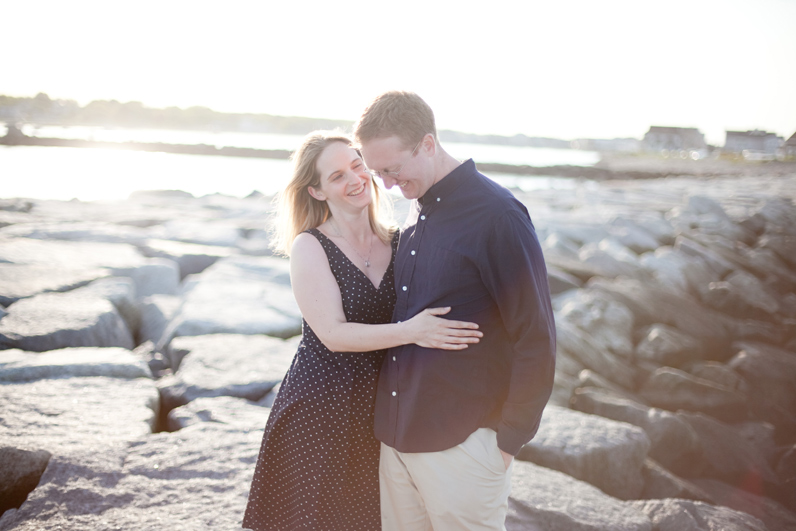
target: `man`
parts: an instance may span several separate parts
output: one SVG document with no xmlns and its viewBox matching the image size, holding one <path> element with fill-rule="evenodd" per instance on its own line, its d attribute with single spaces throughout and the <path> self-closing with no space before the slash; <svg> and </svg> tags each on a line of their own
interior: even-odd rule
<svg viewBox="0 0 796 531">
<path fill-rule="evenodd" d="M 535 435 L 543 409 L 551 393 L 555 361 L 555 327 L 542 251 L 526 208 L 508 191 L 479 173 L 471 159 L 461 164 L 440 147 L 431 108 L 415 93 L 391 91 L 378 96 L 365 110 L 354 130 L 366 165 L 390 188 L 397 184 L 406 198 L 414 200 L 397 251 L 395 265 L 397 300 L 393 321 L 401 322 L 428 307 L 452 306 L 448 318 L 477 322 L 484 335 L 479 343 L 453 353 L 408 345 L 388 350 L 379 380 L 375 414 L 375 436 L 382 442 L 380 468 L 382 525 L 384 530 L 503 530 L 507 509 L 513 456 Z"/>
</svg>

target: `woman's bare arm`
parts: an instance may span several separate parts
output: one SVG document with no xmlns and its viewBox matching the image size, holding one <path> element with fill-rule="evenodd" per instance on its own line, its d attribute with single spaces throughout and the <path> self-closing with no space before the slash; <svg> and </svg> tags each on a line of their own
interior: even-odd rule
<svg viewBox="0 0 796 531">
<path fill-rule="evenodd" d="M 340 290 L 329 266 L 327 257 L 319 241 L 312 235 L 300 234 L 294 242 L 291 252 L 290 268 L 293 291 L 303 317 L 321 341 L 331 350 L 341 352 L 365 352 L 414 343 L 424 347 L 451 350 L 462 350 L 472 343 L 477 343 L 482 335 L 475 323 L 448 320 L 437 316 L 447 313 L 451 308 L 427 309 L 411 319 L 401 323 L 383 324 L 348 323 L 344 314 Z"/>
</svg>

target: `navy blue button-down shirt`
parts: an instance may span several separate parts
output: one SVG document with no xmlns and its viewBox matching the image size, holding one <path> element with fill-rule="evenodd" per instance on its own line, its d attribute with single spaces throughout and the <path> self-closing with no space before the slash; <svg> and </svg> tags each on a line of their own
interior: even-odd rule
<svg viewBox="0 0 796 531">
<path fill-rule="evenodd" d="M 445 318 L 477 322 L 484 335 L 479 343 L 460 351 L 431 350 L 412 344 L 389 349 L 380 375 L 375 410 L 375 434 L 378 439 L 402 452 L 427 452 L 444 450 L 460 443 L 479 427 L 495 429 L 500 449 L 513 455 L 536 434 L 543 409 L 552 391 L 555 361 L 555 327 L 543 254 L 527 209 L 507 190 L 479 173 L 470 159 L 432 186 L 419 201 L 414 201 L 396 253 L 395 270 L 397 302 L 392 321 L 405 321 L 428 307 L 452 306 Z"/>
</svg>

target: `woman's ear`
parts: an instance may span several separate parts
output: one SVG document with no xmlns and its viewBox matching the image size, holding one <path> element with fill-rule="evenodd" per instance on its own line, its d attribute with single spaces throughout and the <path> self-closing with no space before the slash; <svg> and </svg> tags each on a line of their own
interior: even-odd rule
<svg viewBox="0 0 796 531">
<path fill-rule="evenodd" d="M 317 190 L 313 187 L 308 185 L 307 189 L 309 194 L 314 198 L 319 201 L 325 201 L 326 199 L 325 195 L 321 190 Z"/>
</svg>

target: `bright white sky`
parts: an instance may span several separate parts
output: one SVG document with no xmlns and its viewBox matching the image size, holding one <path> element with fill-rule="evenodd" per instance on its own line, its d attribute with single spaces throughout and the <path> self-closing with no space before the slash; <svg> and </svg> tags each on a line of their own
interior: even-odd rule
<svg viewBox="0 0 796 531">
<path fill-rule="evenodd" d="M 787 138 L 796 130 L 796 0 L 492 0 L 483 2 L 419 0 L 377 1 L 228 0 L 223 2 L 168 0 L 109 1 L 105 0 L 1 0 L 3 54 L 0 70 L 0 95 L 32 96 L 42 91 L 54 98 L 72 98 L 83 104 L 93 99 L 136 100 L 150 106 L 208 106 L 214 110 L 355 119 L 369 100 L 381 91 L 398 88 L 416 91 L 434 108 L 439 128 L 470 132 L 575 138 L 642 137 L 651 124 L 700 127 L 709 142 L 723 146 L 725 130 L 767 129 Z"/>
</svg>

